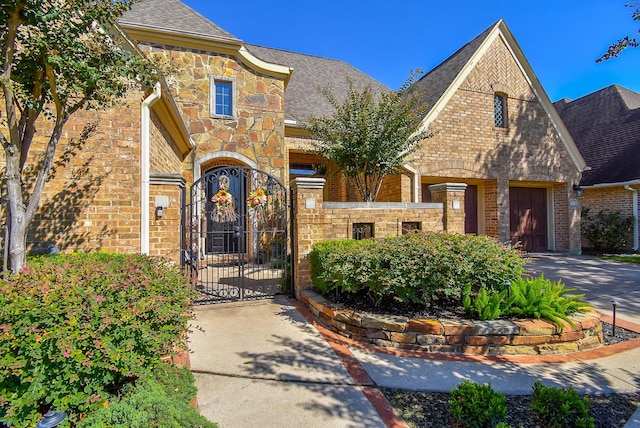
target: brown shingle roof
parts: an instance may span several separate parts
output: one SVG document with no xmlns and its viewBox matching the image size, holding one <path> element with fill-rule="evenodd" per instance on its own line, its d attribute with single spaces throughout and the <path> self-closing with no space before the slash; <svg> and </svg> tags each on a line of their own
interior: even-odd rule
<svg viewBox="0 0 640 428">
<path fill-rule="evenodd" d="M 416 84 L 425 95 L 424 100 L 428 108 L 427 113 L 443 95 L 445 91 L 449 88 L 456 78 L 497 24 L 497 23 L 487 29 L 474 39 L 465 45 L 444 61 L 424 75 Z"/>
<path fill-rule="evenodd" d="M 349 87 L 347 78 L 352 80 L 356 89 L 360 90 L 369 85 L 375 94 L 391 90 L 381 83 L 347 63 L 342 61 L 254 45 L 244 45 L 248 50 L 262 60 L 294 68 L 294 70 L 285 92 L 285 119 L 300 121 L 312 116 L 332 116 L 334 108 L 318 90 L 319 87 L 331 87 L 338 100 L 342 99 L 341 94 L 346 94 Z"/>
<path fill-rule="evenodd" d="M 185 4 L 178 0 L 144 0 L 133 4 L 131 10 L 126 12 L 119 20 L 120 24 L 134 26 L 144 28 L 161 30 L 197 36 L 213 37 L 237 41 L 240 41 L 234 36 L 216 25 L 208 19 Z"/>
<path fill-rule="evenodd" d="M 555 106 L 586 162 L 592 169 L 583 173 L 582 184 L 589 185 L 611 183 L 620 183 L 640 179 L 640 94 L 617 85 L 613 85 L 573 101 L 564 99 L 556 102 Z"/>
</svg>

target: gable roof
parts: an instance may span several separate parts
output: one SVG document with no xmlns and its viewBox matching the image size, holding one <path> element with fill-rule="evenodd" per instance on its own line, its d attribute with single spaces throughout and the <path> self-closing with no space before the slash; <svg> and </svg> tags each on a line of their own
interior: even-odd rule
<svg viewBox="0 0 640 428">
<path fill-rule="evenodd" d="M 591 169 L 584 172 L 581 184 L 587 186 L 605 184 L 623 183 L 640 179 L 640 94 L 617 85 L 613 85 L 572 101 L 565 99 L 556 102 L 555 106 L 581 152 Z"/>
<path fill-rule="evenodd" d="M 290 66 L 294 71 L 285 90 L 285 118 L 291 126 L 312 116 L 331 116 L 334 110 L 328 100 L 319 92 L 318 88 L 330 87 L 338 100 L 342 99 L 341 95 L 346 94 L 349 88 L 348 78 L 352 80 L 355 90 L 361 90 L 368 85 L 375 94 L 390 91 L 388 87 L 347 63 L 343 61 L 253 45 L 244 45 L 247 49 L 257 57 L 268 62 Z"/>
<path fill-rule="evenodd" d="M 425 94 L 424 102 L 428 103 L 428 109 L 423 121 L 423 126 L 428 126 L 445 106 L 493 42 L 499 37 L 504 41 L 540 103 L 560 137 L 576 167 L 580 172 L 588 167 L 569 133 L 518 44 L 503 20 L 501 19 L 487 29 L 421 78 L 416 84 Z"/>
<path fill-rule="evenodd" d="M 121 25 L 133 26 L 148 29 L 168 31 L 173 33 L 186 34 L 207 37 L 213 37 L 223 39 L 227 39 L 231 41 L 240 42 L 236 37 L 219 27 L 208 19 L 185 4 L 178 0 L 145 0 L 134 3 L 131 9 L 123 14 L 119 21 Z"/>
</svg>

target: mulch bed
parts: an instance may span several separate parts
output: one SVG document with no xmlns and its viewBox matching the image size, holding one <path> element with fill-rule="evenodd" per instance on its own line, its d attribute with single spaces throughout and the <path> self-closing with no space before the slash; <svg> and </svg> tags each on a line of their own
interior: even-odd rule
<svg viewBox="0 0 640 428">
<path fill-rule="evenodd" d="M 449 410 L 449 393 L 421 392 L 381 388 L 381 392 L 385 395 L 391 404 L 410 427 L 421 428 L 433 427 L 438 428 L 455 427 L 456 423 Z M 409 318 L 463 318 L 467 317 L 463 308 L 451 301 L 440 300 L 428 308 L 417 305 L 388 302 L 375 305 L 364 296 L 345 293 L 339 296 L 324 296 L 329 299 L 359 311 L 381 314 L 405 316 Z M 618 394 L 584 395 L 590 399 L 590 415 L 594 418 L 596 427 L 608 428 L 623 427 L 640 405 L 640 394 Z M 531 397 L 527 395 L 507 396 L 507 422 L 515 427 L 530 428 L 540 427 L 535 415 L 530 409 Z M 602 322 L 605 346 L 640 337 L 638 333 L 617 327 L 615 338 L 612 334 L 612 325 Z"/>
</svg>

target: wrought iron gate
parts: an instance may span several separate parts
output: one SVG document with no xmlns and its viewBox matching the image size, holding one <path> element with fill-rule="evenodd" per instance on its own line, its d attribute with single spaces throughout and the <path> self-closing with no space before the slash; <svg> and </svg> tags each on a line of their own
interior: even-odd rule
<svg viewBox="0 0 640 428">
<path fill-rule="evenodd" d="M 264 298 L 287 292 L 290 266 L 287 259 L 288 238 L 287 233 L 287 192 L 283 184 L 276 177 L 251 167 L 227 166 L 209 170 L 191 186 L 189 202 L 186 206 L 187 225 L 186 238 L 187 248 L 183 250 L 185 267 L 199 295 L 198 303 L 207 303 Z"/>
</svg>

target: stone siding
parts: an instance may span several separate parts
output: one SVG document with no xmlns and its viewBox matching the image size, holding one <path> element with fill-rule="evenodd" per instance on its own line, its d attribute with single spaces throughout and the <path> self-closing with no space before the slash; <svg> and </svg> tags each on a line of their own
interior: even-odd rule
<svg viewBox="0 0 640 428">
<path fill-rule="evenodd" d="M 171 85 L 171 91 L 192 139 L 196 146 L 194 157 L 188 159 L 184 169 L 193 169 L 193 162 L 208 155 L 220 152 L 237 154 L 254 162 L 259 170 L 263 170 L 277 177 L 284 182 L 288 182 L 288 173 L 284 141 L 284 79 L 274 78 L 252 70 L 234 56 L 222 53 L 198 51 L 189 49 L 163 45 L 148 45 L 142 44 L 141 49 L 150 54 L 170 61 L 180 72 L 174 76 L 175 83 Z M 233 117 L 225 118 L 215 117 L 210 110 L 211 77 L 233 81 L 235 86 Z"/>
<path fill-rule="evenodd" d="M 604 341 L 599 316 L 594 312 L 574 314 L 570 316 L 576 327 L 564 322 L 562 328 L 544 320 L 499 320 L 481 321 L 450 319 L 411 319 L 400 316 L 386 316 L 354 311 L 339 304 L 333 304 L 312 290 L 303 290 L 300 301 L 326 326 L 337 333 L 350 339 L 379 346 L 434 353 L 447 353 L 470 354 L 493 356 L 514 355 L 551 355 L 583 351 L 600 347 Z"/>
</svg>

